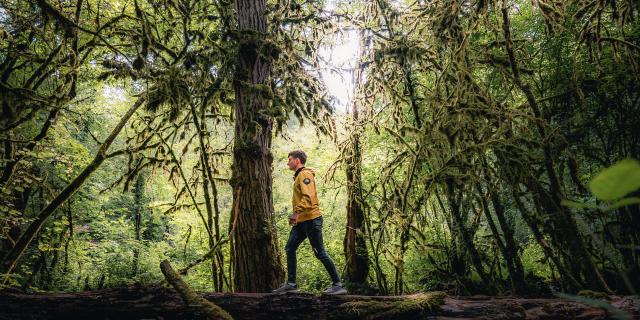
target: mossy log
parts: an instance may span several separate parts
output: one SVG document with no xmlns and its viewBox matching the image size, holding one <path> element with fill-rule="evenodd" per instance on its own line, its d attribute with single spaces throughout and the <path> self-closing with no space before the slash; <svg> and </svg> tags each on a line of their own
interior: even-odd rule
<svg viewBox="0 0 640 320">
<path fill-rule="evenodd" d="M 367 296 L 321 296 L 308 293 L 288 294 L 281 295 L 256 293 L 199 293 L 200 296 L 214 303 L 236 319 L 270 320 L 275 319 L 466 319 L 603 319 L 614 318 L 614 314 L 604 308 L 559 298 L 531 299 L 508 297 L 472 297 L 458 298 L 445 296 L 441 293 L 430 293 L 393 297 Z M 202 319 L 201 310 L 185 304 L 173 289 L 165 287 L 139 286 L 135 287 L 71 293 L 28 294 L 14 290 L 0 291 L 0 319 L 181 319 Z M 610 297 L 608 304 L 625 312 L 632 318 L 640 318 L 640 297 Z"/>
<path fill-rule="evenodd" d="M 180 277 L 173 269 L 168 261 L 164 260 L 160 265 L 161 270 L 168 282 L 172 285 L 182 298 L 187 305 L 195 307 L 198 310 L 202 312 L 202 314 L 199 318 L 214 320 L 234 320 L 229 314 L 214 303 L 202 297 L 193 291 Z"/>
</svg>

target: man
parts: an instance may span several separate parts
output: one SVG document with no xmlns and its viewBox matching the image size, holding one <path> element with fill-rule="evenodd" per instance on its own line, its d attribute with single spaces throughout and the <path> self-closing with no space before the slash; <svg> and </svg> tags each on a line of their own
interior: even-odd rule
<svg viewBox="0 0 640 320">
<path fill-rule="evenodd" d="M 274 293 L 299 292 L 296 282 L 296 250 L 303 241 L 308 238 L 314 252 L 315 257 L 320 260 L 331 277 L 332 285 L 322 293 L 333 295 L 347 294 L 347 290 L 343 288 L 338 273 L 332 260 L 327 253 L 324 247 L 322 235 L 322 229 L 323 219 L 319 208 L 316 187 L 315 174 L 313 170 L 304 167 L 307 157 L 303 150 L 296 150 L 289 153 L 288 158 L 288 166 L 290 170 L 295 171 L 292 200 L 293 212 L 289 219 L 289 225 L 292 226 L 286 246 L 288 278 L 286 283 L 279 288 L 273 291 Z"/>
</svg>

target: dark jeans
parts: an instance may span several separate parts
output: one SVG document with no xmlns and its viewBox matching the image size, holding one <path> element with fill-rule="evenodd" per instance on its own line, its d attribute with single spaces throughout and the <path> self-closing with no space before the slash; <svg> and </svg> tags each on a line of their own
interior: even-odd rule
<svg viewBox="0 0 640 320">
<path fill-rule="evenodd" d="M 317 218 L 299 223 L 291 229 L 285 249 L 287 256 L 288 282 L 292 283 L 296 283 L 296 251 L 301 243 L 308 237 L 309 241 L 313 249 L 315 257 L 320 260 L 331 277 L 331 279 L 334 284 L 340 282 L 340 278 L 333 262 L 325 250 L 323 242 L 322 233 L 323 217 L 319 217 Z"/>
</svg>

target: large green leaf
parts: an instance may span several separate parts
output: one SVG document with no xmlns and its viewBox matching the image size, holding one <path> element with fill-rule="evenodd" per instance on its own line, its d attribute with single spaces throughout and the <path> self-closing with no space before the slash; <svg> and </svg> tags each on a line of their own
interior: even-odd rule
<svg viewBox="0 0 640 320">
<path fill-rule="evenodd" d="M 609 201 L 618 199 L 636 190 L 640 189 L 640 163 L 633 159 L 625 159 L 606 169 L 601 172 L 588 184 L 591 191 L 598 199 Z"/>
<path fill-rule="evenodd" d="M 640 197 L 628 197 L 630 198 L 625 198 L 618 201 L 606 207 L 604 210 L 611 210 L 627 206 L 636 204 L 640 204 Z"/>
</svg>

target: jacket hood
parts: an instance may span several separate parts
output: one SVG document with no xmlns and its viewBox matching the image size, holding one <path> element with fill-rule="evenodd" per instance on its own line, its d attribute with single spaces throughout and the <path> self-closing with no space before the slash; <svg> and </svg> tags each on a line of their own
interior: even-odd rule
<svg viewBox="0 0 640 320">
<path fill-rule="evenodd" d="M 312 168 L 303 167 L 301 171 L 307 171 L 313 174 L 314 177 L 316 174 L 314 169 Z"/>
<path fill-rule="evenodd" d="M 300 172 L 304 171 L 309 172 L 315 177 L 316 175 L 315 170 L 311 168 L 306 167 L 302 167 L 296 171 L 294 175 L 294 180 Z"/>
</svg>

